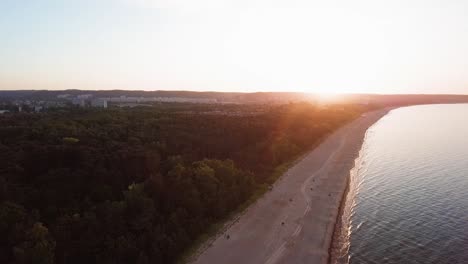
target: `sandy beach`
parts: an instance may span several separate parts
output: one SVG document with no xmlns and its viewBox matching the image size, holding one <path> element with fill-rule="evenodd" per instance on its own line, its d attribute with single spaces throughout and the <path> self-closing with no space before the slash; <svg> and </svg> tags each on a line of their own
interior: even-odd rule
<svg viewBox="0 0 468 264">
<path fill-rule="evenodd" d="M 224 232 L 208 243 L 191 262 L 199 264 L 236 264 L 263 263 L 267 264 L 280 263 L 327 263 L 335 225 L 339 212 L 340 205 L 346 189 L 350 171 L 354 166 L 355 161 L 361 148 L 367 129 L 387 113 L 390 109 L 385 109 L 367 113 L 333 133 L 317 147 L 305 156 L 285 173 L 273 186 L 271 190 L 253 204 L 227 228 Z"/>
</svg>

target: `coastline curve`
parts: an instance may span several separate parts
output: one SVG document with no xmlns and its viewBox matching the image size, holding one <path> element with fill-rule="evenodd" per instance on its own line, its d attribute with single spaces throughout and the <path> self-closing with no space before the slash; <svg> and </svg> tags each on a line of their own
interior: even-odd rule
<svg viewBox="0 0 468 264">
<path fill-rule="evenodd" d="M 281 263 L 328 263 L 330 259 L 332 242 L 350 176 L 350 172 L 355 166 L 355 160 L 362 146 L 366 132 L 370 127 L 393 108 L 386 108 L 367 113 L 336 131 L 291 168 L 279 179 L 273 184 L 273 188 L 249 207 L 239 219 L 212 242 L 210 246 L 203 251 L 190 263 L 266 263 L 270 264 Z"/>
</svg>

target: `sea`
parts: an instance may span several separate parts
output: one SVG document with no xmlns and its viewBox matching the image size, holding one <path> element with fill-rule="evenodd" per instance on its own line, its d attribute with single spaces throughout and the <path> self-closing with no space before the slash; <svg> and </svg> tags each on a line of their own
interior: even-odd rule
<svg viewBox="0 0 468 264">
<path fill-rule="evenodd" d="M 451 105 L 424 105 L 399 108 L 391 111 L 368 130 L 361 150 L 355 166 L 351 173 L 350 184 L 345 200 L 342 218 L 339 256 L 337 263 L 363 264 L 368 263 L 383 264 L 388 263 L 417 264 L 428 263 L 447 264 L 468 263 L 468 104 L 455 104 Z"/>
</svg>

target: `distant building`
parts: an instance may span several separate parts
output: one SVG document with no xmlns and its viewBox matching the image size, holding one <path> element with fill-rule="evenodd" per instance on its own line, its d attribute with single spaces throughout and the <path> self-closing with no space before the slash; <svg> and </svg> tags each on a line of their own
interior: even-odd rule
<svg viewBox="0 0 468 264">
<path fill-rule="evenodd" d="M 119 97 L 112 97 L 102 98 L 100 99 L 105 99 L 109 102 L 124 103 L 133 103 L 140 104 L 138 103 L 159 102 L 163 102 L 196 103 L 218 103 L 218 100 L 213 98 L 201 98 L 179 97 L 133 97 L 121 96 Z"/>
<path fill-rule="evenodd" d="M 71 96 L 70 94 L 61 94 L 57 96 L 57 98 L 62 99 L 63 99 L 67 98 Z"/>
<path fill-rule="evenodd" d="M 161 102 L 179 102 L 198 103 L 217 103 L 217 101 L 216 99 L 206 98 L 194 98 L 176 97 L 158 97 L 157 96 L 156 101 Z"/>
<path fill-rule="evenodd" d="M 98 98 L 99 99 L 95 99 L 91 101 L 91 106 L 94 107 L 98 107 L 107 108 L 108 106 L 107 101 L 106 99 Z"/>
<path fill-rule="evenodd" d="M 72 104 L 77 105 L 83 107 L 85 107 L 86 103 L 84 99 L 80 98 L 75 98 L 72 100 Z"/>
<path fill-rule="evenodd" d="M 82 99 L 88 99 L 94 96 L 91 94 L 81 94 L 83 95 L 79 95 L 75 98 Z"/>
</svg>

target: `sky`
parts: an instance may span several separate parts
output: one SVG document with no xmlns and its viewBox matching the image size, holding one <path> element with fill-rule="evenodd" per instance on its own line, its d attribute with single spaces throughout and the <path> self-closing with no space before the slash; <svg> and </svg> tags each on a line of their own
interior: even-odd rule
<svg viewBox="0 0 468 264">
<path fill-rule="evenodd" d="M 326 0 L 99 0 L 0 0 L 0 89 L 113 89 L 158 90 L 233 91 L 245 92 L 264 91 L 290 91 L 320 93 L 448 93 L 468 94 L 468 1 L 456 0 L 350 0 L 344 1 Z"/>
</svg>

